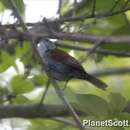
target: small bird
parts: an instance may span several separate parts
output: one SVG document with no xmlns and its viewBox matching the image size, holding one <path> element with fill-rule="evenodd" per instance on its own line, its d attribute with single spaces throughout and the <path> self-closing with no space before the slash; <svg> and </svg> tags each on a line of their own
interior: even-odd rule
<svg viewBox="0 0 130 130">
<path fill-rule="evenodd" d="M 104 82 L 87 73 L 81 65 L 75 58 L 71 56 L 67 53 L 62 50 L 57 48 L 55 44 L 51 41 L 47 39 L 42 39 L 37 45 L 37 50 L 39 54 L 42 59 L 42 63 L 43 62 L 45 66 L 45 70 L 47 71 L 48 76 L 56 80 L 63 81 L 69 81 L 71 79 L 79 79 L 86 80 L 94 85 L 99 88 L 103 90 L 105 90 L 107 86 Z"/>
</svg>

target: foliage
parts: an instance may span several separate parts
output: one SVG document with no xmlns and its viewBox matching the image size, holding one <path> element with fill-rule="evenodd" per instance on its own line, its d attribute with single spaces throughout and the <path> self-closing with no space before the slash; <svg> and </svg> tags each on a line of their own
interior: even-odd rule
<svg viewBox="0 0 130 130">
<path fill-rule="evenodd" d="M 7 9 L 11 9 L 10 4 L 10 0 L 1 0 L 0 3 L 0 10 L 1 12 L 6 10 Z M 15 2 L 17 6 L 17 8 L 18 8 L 20 13 L 23 14 L 24 14 L 25 8 L 23 0 L 15 0 Z"/>
<path fill-rule="evenodd" d="M 22 47 L 19 40 L 10 41 L 9 46 L 5 47 L 0 50 L 0 103 L 3 104 L 5 103 L 5 97 L 7 97 L 7 93 L 13 94 L 16 96 L 12 100 L 14 104 L 28 104 L 39 103 L 42 93 L 46 86 L 47 78 L 46 74 L 42 70 L 41 64 L 39 64 L 39 60 L 30 45 L 29 41 L 22 41 Z M 129 79 L 129 75 L 115 75 L 117 76 L 101 77 L 109 86 L 106 92 L 102 91 L 83 81 L 75 80 L 77 81 L 72 80 L 69 82 L 67 87 L 65 91 L 65 94 L 74 107 L 86 114 L 80 118 L 86 119 L 101 120 L 110 119 L 114 119 L 121 120 L 125 119 L 130 121 L 130 114 L 123 112 L 128 100 L 130 100 L 130 94 L 129 96 L 130 89 L 129 85 L 130 83 Z M 76 22 L 71 22 L 63 23 L 64 26 L 63 31 L 70 31 L 90 34 L 95 35 L 103 35 L 107 36 L 114 35 L 120 36 L 121 35 L 130 35 L 128 14 L 122 13 L 117 15 L 112 15 L 109 17 L 99 18 L 101 17 L 94 17 L 86 19 Z M 96 53 L 96 55 L 92 55 L 90 59 L 85 60 L 83 63 L 84 68 L 90 72 L 93 70 L 110 69 L 114 67 L 125 67 L 130 66 L 130 59 L 111 56 L 106 56 L 102 54 Z M 90 15 L 94 9 L 93 6 L 93 0 L 82 0 L 76 7 L 70 0 L 66 0 L 62 2 L 61 9 L 61 17 L 66 18 L 83 16 Z M 72 127 L 51 119 L 33 119 L 28 121 L 30 121 L 31 125 L 29 125 L 28 130 L 33 130 L 37 129 L 42 130 L 44 129 L 49 130 L 75 130 L 76 128 Z M 124 7 L 126 0 L 120 0 L 113 10 L 113 7 L 116 1 L 112 0 L 107 1 L 103 0 L 96 0 L 95 9 L 95 14 L 101 14 L 108 13 L 112 10 L 116 12 Z M 105 49 L 110 51 L 125 52 L 130 52 L 129 44 L 123 43 L 112 44 L 107 43 L 99 47 L 99 49 Z M 47 104 L 63 104 L 57 96 L 53 88 L 53 85 L 51 85 L 48 92 L 45 102 Z M 11 9 L 8 0 L 0 0 L 0 12 L 6 11 L 7 9 Z M 86 58 L 86 53 L 72 50 L 65 50 L 68 52 L 73 52 L 73 55 L 79 60 Z M 23 0 L 15 0 L 17 6 L 21 14 L 24 15 L 25 6 Z M 121 128 L 111 127 L 109 128 L 95 128 L 93 129 L 108 130 L 128 130 L 128 128 Z M 89 44 L 85 43 L 81 47 L 93 47 Z M 72 42 L 64 40 L 65 43 L 69 45 Z M 75 42 L 74 45 L 82 45 L 78 42 Z M 64 84 L 60 83 L 60 85 L 62 88 Z M 129 2 L 127 6 L 130 6 Z M 19 60 L 19 63 L 16 62 Z"/>
</svg>

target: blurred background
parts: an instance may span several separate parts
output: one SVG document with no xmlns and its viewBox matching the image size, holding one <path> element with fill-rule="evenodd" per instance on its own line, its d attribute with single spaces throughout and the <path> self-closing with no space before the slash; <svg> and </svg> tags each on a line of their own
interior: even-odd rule
<svg viewBox="0 0 130 130">
<path fill-rule="evenodd" d="M 60 48 L 67 52 L 81 62 L 87 72 L 96 76 L 108 85 L 107 91 L 103 91 L 97 88 L 85 81 L 79 80 L 70 80 L 65 90 L 65 94 L 71 103 L 80 110 L 86 113 L 85 117 L 80 117 L 83 119 L 92 119 L 96 120 L 113 119 L 120 120 L 125 119 L 130 120 L 130 114 L 122 112 L 130 98 L 130 48 L 130 42 L 120 42 L 114 43 L 109 41 L 105 44 L 101 44 L 97 49 L 88 56 L 88 51 L 78 51 L 72 48 Z M 44 16 L 49 20 L 73 18 L 77 17 L 78 19 L 63 22 L 58 25 L 59 30 L 75 33 L 75 32 L 88 34 L 95 36 L 120 36 L 129 36 L 130 32 L 130 19 L 129 14 L 130 4 L 129 0 L 111 0 L 107 1 L 101 0 L 14 0 L 25 23 L 28 25 L 31 23 L 33 24 L 27 28 L 31 28 L 35 24 L 43 21 Z M 19 26 L 16 26 L 18 23 L 17 19 L 11 9 L 8 0 L 1 0 L 0 3 L 0 64 L 0 101 L 1 105 L 10 104 L 30 104 L 39 103 L 46 86 L 47 77 L 44 71 L 44 67 L 42 67 L 37 57 L 33 55 L 33 52 L 28 41 L 19 41 L 19 39 L 2 39 L 2 36 L 15 27 L 15 29 L 22 30 Z M 42 129 L 51 130 L 75 130 L 76 128 L 51 119 L 18 119 L 0 119 L 0 130 L 37 130 L 35 129 L 44 130 Z M 62 104 L 51 84 L 45 102 L 47 104 L 61 105 Z M 65 40 L 56 40 L 59 42 L 69 45 L 78 46 L 84 48 L 93 48 L 96 43 L 94 45 L 90 42 L 84 42 Z M 91 129 L 110 130 L 129 130 L 129 127 L 119 127 L 95 128 L 95 127 Z M 61 89 L 65 83 L 60 83 Z M 3 41 L 5 45 L 2 45 Z M 71 119 L 69 116 L 67 119 Z"/>
</svg>

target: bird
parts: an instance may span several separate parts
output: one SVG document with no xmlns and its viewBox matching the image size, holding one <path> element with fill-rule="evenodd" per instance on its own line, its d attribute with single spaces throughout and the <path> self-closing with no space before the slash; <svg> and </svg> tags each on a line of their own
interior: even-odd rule
<svg viewBox="0 0 130 130">
<path fill-rule="evenodd" d="M 106 90 L 107 86 L 107 84 L 93 76 L 87 73 L 83 67 L 78 61 L 78 60 L 73 57 L 66 52 L 58 48 L 57 48 L 56 44 L 49 39 L 41 39 L 37 44 L 37 48 L 36 46 L 37 51 L 40 56 L 45 67 L 45 71 L 47 72 L 48 77 L 52 78 L 59 81 L 66 81 L 66 82 L 72 79 L 78 79 L 85 80 L 97 87 L 103 90 Z"/>
</svg>

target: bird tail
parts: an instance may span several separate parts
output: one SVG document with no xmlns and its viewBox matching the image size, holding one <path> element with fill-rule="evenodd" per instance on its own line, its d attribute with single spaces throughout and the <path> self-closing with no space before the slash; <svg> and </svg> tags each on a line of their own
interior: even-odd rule
<svg viewBox="0 0 130 130">
<path fill-rule="evenodd" d="M 88 81 L 97 87 L 103 90 L 105 90 L 107 86 L 107 84 L 106 84 L 102 81 L 91 75 L 87 74 L 86 77 L 87 82 Z"/>
</svg>

